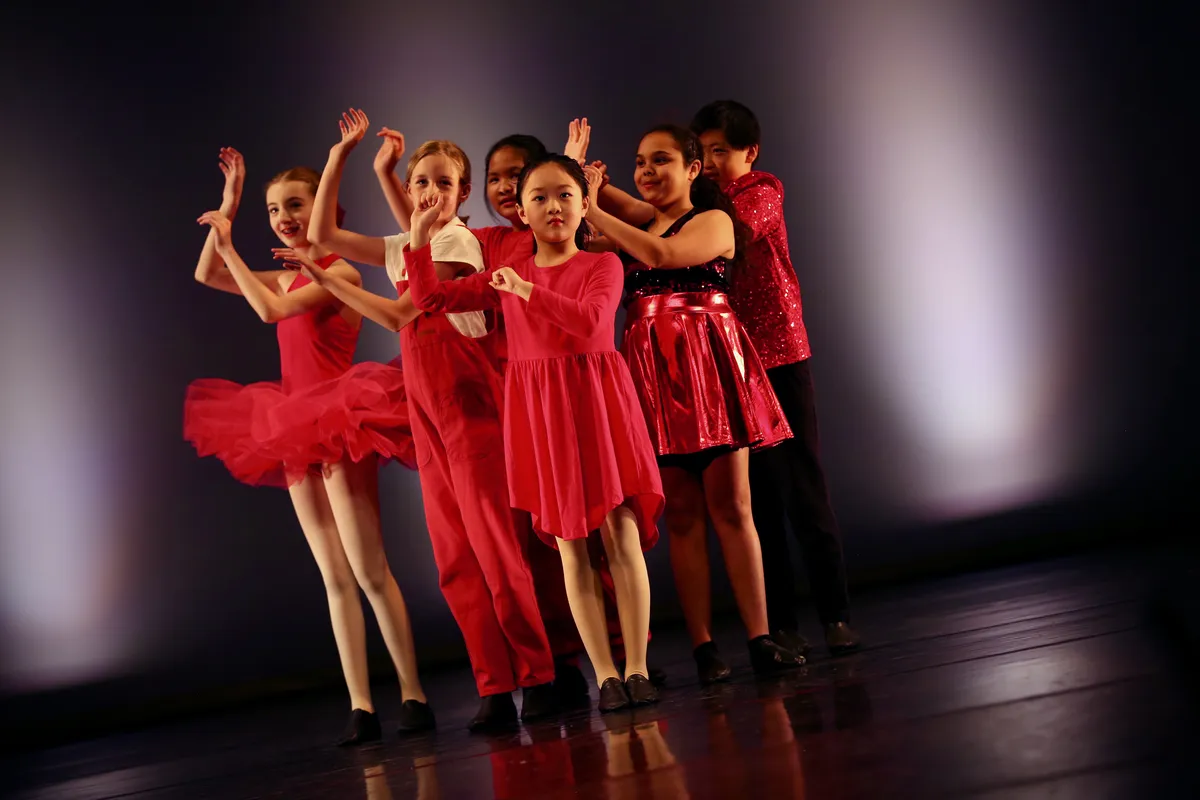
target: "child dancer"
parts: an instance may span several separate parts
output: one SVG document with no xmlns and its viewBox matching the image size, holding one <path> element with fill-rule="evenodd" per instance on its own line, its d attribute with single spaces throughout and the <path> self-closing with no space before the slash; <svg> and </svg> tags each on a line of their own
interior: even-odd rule
<svg viewBox="0 0 1200 800">
<path fill-rule="evenodd" d="M 598 208 L 588 219 L 624 255 L 627 312 L 622 352 L 629 363 L 659 459 L 667 501 L 666 516 L 673 570 L 702 684 L 725 680 L 731 674 L 711 637 L 711 599 L 706 523 L 710 518 L 719 538 L 738 608 L 749 637 L 748 646 L 754 671 L 764 673 L 800 666 L 804 659 L 777 644 L 769 637 L 760 545 L 751 515 L 748 476 L 748 448 L 770 446 L 792 435 L 755 352 L 727 301 L 728 273 L 743 253 L 731 207 L 716 185 L 701 175 L 700 149 L 694 134 L 675 126 L 660 126 L 646 133 L 639 146 L 635 181 L 645 201 L 641 230 Z M 594 166 L 587 168 L 593 193 L 599 193 L 603 174 Z"/>
<path fill-rule="evenodd" d="M 425 511 L 443 594 L 463 633 L 481 699 L 480 709 L 469 725 L 474 732 L 506 727 L 518 719 L 511 693 L 520 685 L 524 695 L 521 717 L 531 721 L 558 710 L 553 688 L 554 666 L 529 570 L 508 501 L 500 415 L 503 390 L 498 376 L 479 340 L 487 334 L 482 313 L 423 315 L 401 329 L 401 348 Z M 307 260 L 280 253 L 344 302 L 391 329 L 399 329 L 411 306 L 401 251 L 409 236 L 371 237 L 341 229 L 336 220 L 337 192 L 346 158 L 369 128 L 366 114 L 352 110 L 339 122 L 343 139 L 331 149 L 316 201 L 312 238 L 356 261 L 387 266 L 401 299 L 387 301 Z M 432 234 L 440 272 L 446 278 L 484 269 L 480 245 L 455 214 L 470 192 L 470 165 L 460 148 L 448 141 L 431 141 L 418 148 L 409 161 L 406 182 L 411 193 L 436 192 L 445 199 Z"/>
<path fill-rule="evenodd" d="M 621 267 L 614 255 L 585 253 L 580 248 L 587 184 L 580 165 L 569 157 L 546 155 L 527 164 L 516 187 L 521 219 L 533 229 L 537 253 L 523 262 L 452 282 L 438 282 L 427 241 L 445 198 L 424 194 L 412 220 L 412 238 L 405 253 L 415 304 L 432 312 L 503 306 L 511 361 L 506 372 L 504 440 L 512 505 L 531 513 L 536 530 L 560 550 L 570 607 L 600 685 L 599 709 L 603 712 L 656 702 L 658 694 L 648 678 L 645 656 L 649 619 L 649 587 L 642 549 L 654 545 L 663 498 L 654 455 L 627 368 L 614 347 L 613 320 L 621 289 Z M 598 528 L 612 571 L 627 658 L 624 682 L 619 678 L 606 633 L 599 579 L 588 555 L 588 534 Z"/>
<path fill-rule="evenodd" d="M 760 126 L 751 109 L 734 101 L 718 101 L 703 107 L 690 123 L 703 145 L 704 175 L 716 181 L 733 203 L 738 217 L 749 227 L 749 242 L 743 268 L 732 275 L 730 300 L 761 359 L 795 437 L 779 446 L 750 455 L 753 514 L 762 543 L 768 615 L 773 637 L 782 644 L 803 653 L 809 646 L 799 634 L 795 608 L 796 585 L 783 522 L 787 517 L 801 546 L 818 615 L 823 625 L 828 648 L 834 655 L 856 649 L 861 641 L 849 624 L 849 603 L 839 525 L 833 512 L 819 455 L 819 437 L 809 357 L 811 353 L 803 320 L 800 290 L 791 260 L 782 208 L 784 187 L 776 176 L 755 169 L 760 147 Z"/>
<path fill-rule="evenodd" d="M 350 367 L 361 325 L 360 317 L 307 279 L 284 270 L 251 272 L 233 247 L 230 227 L 238 208 L 245 174 L 242 155 L 228 147 L 219 155 L 226 182 L 221 208 L 202 215 L 198 221 L 211 227 L 194 274 L 199 283 L 243 297 L 264 322 L 277 323 L 283 382 L 242 385 L 209 378 L 190 384 L 184 406 L 184 435 L 202 455 L 218 455 L 236 478 L 249 484 L 287 487 L 299 521 L 325 583 L 333 629 L 351 701 L 351 718 L 339 744 L 350 745 L 379 739 L 382 733 L 370 696 L 360 586 L 371 603 L 399 676 L 403 697 L 400 733 L 431 729 L 435 722 L 418 679 L 410 622 L 404 600 L 387 563 L 380 530 L 377 488 L 377 456 L 412 459 L 402 374 L 395 367 L 366 363 Z M 335 254 L 309 243 L 307 229 L 319 176 L 311 169 L 297 168 L 276 175 L 266 187 L 267 211 L 279 240 L 319 262 L 348 282 L 358 283 L 358 273 Z"/>
<path fill-rule="evenodd" d="M 520 262 L 534 255 L 534 237 L 529 227 L 521 220 L 516 203 L 516 185 L 525 164 L 548 153 L 540 139 L 526 134 L 511 134 L 493 144 L 485 157 L 485 187 L 490 212 L 508 224 L 472 229 L 481 242 L 485 266 L 490 268 Z M 527 554 L 551 649 L 555 658 L 555 688 L 561 703 L 587 702 L 588 684 L 578 667 L 578 656 L 585 651 L 569 609 L 560 557 L 540 542 L 527 522 L 527 515 L 520 514 L 517 523 L 531 541 Z M 404 149 L 403 135 L 385 127 L 378 135 L 383 139 L 373 167 L 400 229 L 408 230 L 413 204 L 395 170 Z M 611 573 L 600 553 L 592 551 L 599 564 L 610 640 L 619 668 L 625 657 Z M 479 341 L 492 356 L 502 377 L 508 360 L 503 314 L 496 313 L 492 333 Z M 588 128 L 586 119 L 571 121 L 565 155 L 586 154 Z M 651 666 L 648 674 L 657 687 L 665 683 L 665 672 Z"/>
</svg>

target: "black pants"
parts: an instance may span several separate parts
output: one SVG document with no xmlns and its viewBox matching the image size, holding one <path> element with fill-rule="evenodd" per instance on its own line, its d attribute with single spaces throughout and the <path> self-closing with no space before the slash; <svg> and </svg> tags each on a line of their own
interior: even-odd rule
<svg viewBox="0 0 1200 800">
<path fill-rule="evenodd" d="M 819 438 L 812 379 L 808 359 L 766 371 L 795 437 L 776 446 L 750 455 L 750 475 L 753 517 L 761 542 L 770 630 L 796 629 L 796 580 L 788 547 L 785 519 L 789 520 L 800 545 L 817 613 L 823 624 L 848 620 L 849 604 L 840 531 L 831 504 L 819 456 Z"/>
</svg>

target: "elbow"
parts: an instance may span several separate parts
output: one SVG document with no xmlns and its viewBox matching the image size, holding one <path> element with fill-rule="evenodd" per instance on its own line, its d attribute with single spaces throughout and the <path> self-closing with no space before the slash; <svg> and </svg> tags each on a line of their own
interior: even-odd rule
<svg viewBox="0 0 1200 800">
<path fill-rule="evenodd" d="M 334 231 L 332 227 L 324 224 L 317 223 L 310 219 L 309 227 L 306 232 L 306 237 L 310 243 L 319 246 L 326 246 L 330 244 L 333 237 Z"/>
<path fill-rule="evenodd" d="M 650 257 L 647 261 L 646 265 L 652 269 L 657 269 L 666 268 L 670 266 L 669 254 L 667 250 L 657 245 L 649 255 Z"/>
<path fill-rule="evenodd" d="M 256 310 L 261 321 L 268 324 L 274 324 L 281 320 L 283 316 L 281 312 L 273 306 L 267 306 Z"/>
</svg>

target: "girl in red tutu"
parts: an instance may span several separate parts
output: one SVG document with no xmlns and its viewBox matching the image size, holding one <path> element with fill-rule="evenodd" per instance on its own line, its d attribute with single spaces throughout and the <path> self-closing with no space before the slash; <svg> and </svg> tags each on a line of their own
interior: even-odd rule
<svg viewBox="0 0 1200 800">
<path fill-rule="evenodd" d="M 278 254 L 352 307 L 401 334 L 401 347 L 425 511 L 443 594 L 463 634 L 481 699 L 480 709 L 468 727 L 475 732 L 507 727 L 518 720 L 512 693 L 518 686 L 524 689 L 521 717 L 529 721 L 554 713 L 558 707 L 553 689 L 554 665 L 530 573 L 507 494 L 501 420 L 502 384 L 490 353 L 480 342 L 488 335 L 483 313 L 422 314 L 405 326 L 412 309 L 402 251 L 410 236 L 371 237 L 341 229 L 336 220 L 337 192 L 346 158 L 368 130 L 369 120 L 361 111 L 351 110 L 339 124 L 343 139 L 331 149 L 317 198 L 311 235 L 315 240 L 359 262 L 386 266 L 399 295 L 397 300 L 384 299 L 307 258 L 282 251 Z M 411 193 L 436 192 L 445 200 L 432 232 L 433 248 L 443 278 L 479 273 L 485 268 L 479 243 L 455 214 L 470 192 L 470 162 L 454 143 L 437 139 L 420 146 L 408 162 L 405 189 Z"/>
<path fill-rule="evenodd" d="M 387 563 L 379 523 L 377 472 L 379 457 L 413 460 L 402 374 L 396 367 L 367 363 L 351 366 L 362 318 L 306 278 L 285 270 L 251 272 L 231 243 L 231 224 L 239 205 L 244 176 L 243 156 L 229 147 L 220 153 L 226 184 L 221 209 L 203 214 L 198 221 L 211 227 L 196 270 L 196 279 L 207 286 L 242 296 L 264 322 L 275 323 L 280 348 L 282 381 L 241 386 L 224 380 L 198 380 L 189 386 L 184 408 L 184 434 L 201 455 L 218 455 L 236 478 L 248 484 L 286 487 L 325 584 L 333 628 L 353 711 L 341 745 L 377 740 L 382 736 L 370 695 L 363 615 L 358 588 L 367 593 L 400 679 L 403 699 L 401 733 L 432 728 L 435 722 L 418 679 L 410 621 L 405 602 Z M 276 175 L 266 187 L 267 209 L 274 232 L 285 245 L 307 255 L 350 282 L 359 282 L 359 274 L 337 255 L 309 243 L 306 232 L 319 175 L 307 168 L 296 168 Z"/>
<path fill-rule="evenodd" d="M 614 347 L 613 321 L 621 293 L 622 270 L 618 259 L 610 253 L 593 254 L 581 250 L 583 217 L 588 209 L 586 180 L 577 161 L 551 154 L 528 162 L 516 187 L 521 219 L 533 229 L 537 254 L 520 262 L 456 281 L 438 282 L 428 237 L 445 201 L 441 194 L 424 194 L 412 218 L 412 237 L 404 252 L 415 305 L 433 312 L 503 307 L 510 360 L 505 376 L 504 445 L 512 506 L 530 512 L 536 530 L 560 551 L 571 610 L 600 685 L 599 709 L 603 712 L 657 702 L 657 693 L 647 676 L 646 655 L 650 594 L 643 551 L 657 540 L 656 522 L 664 500 L 653 450 L 628 369 Z M 598 575 L 588 554 L 588 537 L 598 529 L 615 583 L 627 659 L 624 680 L 618 675 L 608 640 Z"/>
<path fill-rule="evenodd" d="M 760 544 L 751 513 L 748 467 L 749 449 L 773 446 L 792 434 L 755 350 L 728 303 L 728 278 L 744 251 L 741 227 L 719 187 L 701 174 L 702 154 L 693 133 L 675 126 L 659 126 L 640 139 L 634 180 L 645 202 L 625 209 L 642 227 L 636 227 L 597 207 L 587 218 L 621 254 L 625 263 L 626 321 L 622 345 L 658 457 L 667 500 L 666 517 L 673 571 L 702 683 L 726 680 L 731 671 L 720 657 L 711 635 L 711 596 L 706 524 L 711 520 L 719 540 L 739 611 L 748 634 L 752 666 L 759 674 L 800 666 L 804 658 L 776 644 L 769 635 Z M 604 185 L 603 171 L 594 166 L 587 167 L 593 199 Z"/>
<path fill-rule="evenodd" d="M 538 138 L 524 134 L 512 134 L 493 143 L 485 158 L 485 190 L 491 213 L 506 223 L 472 230 L 482 245 L 484 265 L 489 268 L 522 262 L 534 254 L 534 236 L 528 225 L 520 219 L 516 199 L 517 180 L 527 163 L 549 152 Z M 588 684 L 577 664 L 584 648 L 569 608 L 560 556 L 538 540 L 525 514 L 520 514 L 519 527 L 530 541 L 527 555 L 537 594 L 538 603 L 555 661 L 555 690 L 561 704 L 570 705 L 588 702 Z M 373 167 L 394 217 L 402 230 L 408 230 L 414 204 L 395 168 L 404 151 L 403 134 L 385 127 L 377 135 L 383 139 Z M 593 553 L 599 566 L 611 646 L 619 667 L 624 659 L 624 648 L 616 606 L 615 588 L 608 565 L 594 546 Z M 503 315 L 497 308 L 492 332 L 479 341 L 493 358 L 502 377 L 508 359 Z M 580 157 L 586 152 L 589 129 L 586 119 L 571 121 L 564 155 Z M 665 682 L 665 673 L 651 666 L 648 673 L 656 686 Z"/>
</svg>

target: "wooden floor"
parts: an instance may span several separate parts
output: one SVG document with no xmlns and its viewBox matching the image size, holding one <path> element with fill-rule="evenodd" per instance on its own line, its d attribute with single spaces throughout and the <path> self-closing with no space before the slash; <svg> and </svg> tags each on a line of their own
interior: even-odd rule
<svg viewBox="0 0 1200 800">
<path fill-rule="evenodd" d="M 1112 554 L 1053 561 L 877 592 L 856 598 L 856 620 L 870 646 L 852 657 L 831 660 L 819 649 L 806 670 L 783 679 L 754 680 L 735 620 L 725 621 L 718 641 L 736 668 L 733 683 L 704 690 L 697 683 L 687 643 L 678 631 L 656 631 L 651 662 L 666 667 L 670 681 L 660 707 L 607 717 L 581 712 L 501 737 L 468 736 L 463 727 L 478 704 L 467 669 L 429 677 L 425 683 L 440 720 L 437 735 L 347 751 L 326 745 L 345 722 L 342 697 L 319 696 L 41 751 L 0 762 L 7 797 L 88 800 L 104 798 L 368 798 L 856 798 L 1200 798 L 1196 682 L 1147 605 L 1174 557 L 1169 551 Z M 399 705 L 397 693 L 384 688 L 378 702 L 384 718 Z"/>
</svg>

